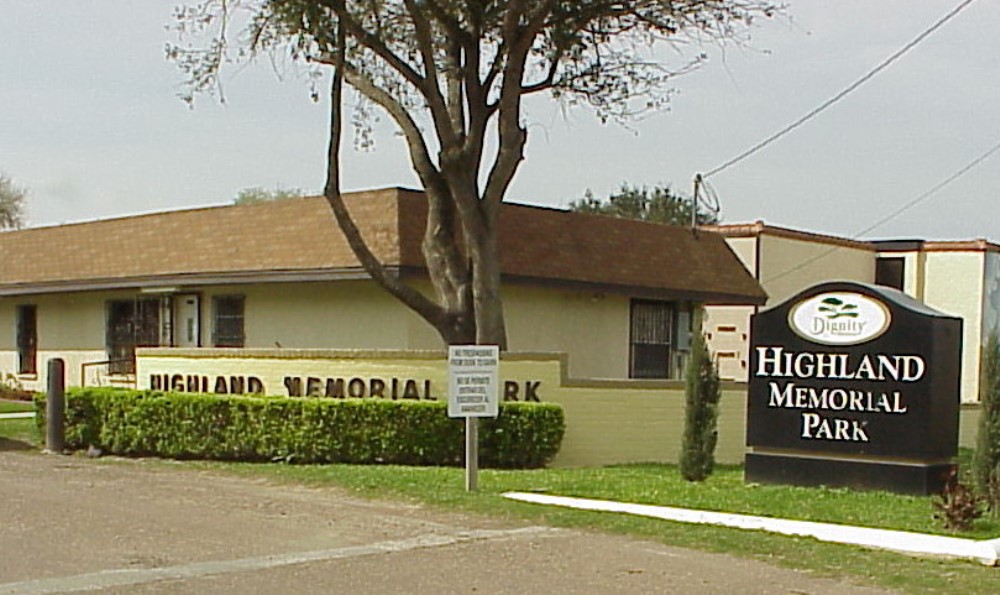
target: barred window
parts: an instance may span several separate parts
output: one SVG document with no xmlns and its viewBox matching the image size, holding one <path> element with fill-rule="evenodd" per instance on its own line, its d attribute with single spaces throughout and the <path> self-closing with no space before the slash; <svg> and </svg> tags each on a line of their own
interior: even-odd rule
<svg viewBox="0 0 1000 595">
<path fill-rule="evenodd" d="M 135 347 L 159 346 L 160 342 L 160 302 L 156 297 L 130 300 L 112 300 L 107 302 L 106 329 L 106 344 L 109 363 L 109 371 L 113 374 L 132 374 L 135 370 Z"/>
<path fill-rule="evenodd" d="M 630 378 L 671 378 L 671 366 L 672 338 L 674 334 L 675 307 L 673 303 L 648 300 L 633 300 L 631 306 L 630 343 Z"/>
<path fill-rule="evenodd" d="M 244 314 L 245 298 L 241 295 L 231 295 L 229 296 L 217 296 L 213 298 L 213 343 L 215 347 L 244 347 L 245 342 L 244 325 Z"/>
<path fill-rule="evenodd" d="M 16 309 L 16 336 L 18 356 L 18 374 L 37 374 L 37 307 L 33 305 L 18 305 Z"/>
</svg>

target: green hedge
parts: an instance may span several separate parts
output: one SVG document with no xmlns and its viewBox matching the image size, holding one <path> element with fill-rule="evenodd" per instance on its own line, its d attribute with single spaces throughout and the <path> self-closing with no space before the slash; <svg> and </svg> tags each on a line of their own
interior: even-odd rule
<svg viewBox="0 0 1000 595">
<path fill-rule="evenodd" d="M 285 398 L 227 396 L 100 388 L 68 389 L 66 394 L 66 445 L 73 449 L 96 447 L 109 454 L 173 458 L 308 463 L 376 463 L 418 465 L 459 465 L 464 459 L 464 420 L 447 418 L 447 403 L 372 399 Z M 497 419 L 481 419 L 479 435 L 481 466 L 507 468 L 531 468 L 543 466 L 557 454 L 565 428 L 562 408 L 554 404 L 503 403 Z M 44 428 L 45 396 L 36 399 L 37 421 Z"/>
</svg>

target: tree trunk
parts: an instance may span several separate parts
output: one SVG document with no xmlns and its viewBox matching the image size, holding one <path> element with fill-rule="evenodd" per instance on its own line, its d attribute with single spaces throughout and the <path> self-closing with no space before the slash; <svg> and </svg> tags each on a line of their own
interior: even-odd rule
<svg viewBox="0 0 1000 595">
<path fill-rule="evenodd" d="M 477 344 L 496 344 L 504 351 L 507 349 L 507 342 L 504 313 L 501 297 L 501 272 L 498 240 L 495 225 L 485 226 L 468 242 L 473 273 L 472 288 Z"/>
</svg>

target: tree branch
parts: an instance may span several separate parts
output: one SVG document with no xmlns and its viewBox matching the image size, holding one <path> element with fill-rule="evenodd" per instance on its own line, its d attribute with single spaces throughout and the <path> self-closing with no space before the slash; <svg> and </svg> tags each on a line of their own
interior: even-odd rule
<svg viewBox="0 0 1000 595">
<path fill-rule="evenodd" d="M 448 321 L 446 314 L 440 307 L 422 294 L 388 273 L 383 265 L 373 254 L 365 241 L 344 202 L 340 188 L 340 161 L 339 152 L 342 136 L 342 124 L 343 60 L 339 57 L 331 81 L 331 98 L 330 137 L 328 149 L 328 171 L 324 194 L 334 214 L 338 224 L 352 250 L 368 274 L 391 294 L 430 322 L 437 328 L 442 328 Z M 344 41 L 343 31 L 338 28 L 337 41 L 339 51 L 337 55 L 343 57 Z"/>
</svg>

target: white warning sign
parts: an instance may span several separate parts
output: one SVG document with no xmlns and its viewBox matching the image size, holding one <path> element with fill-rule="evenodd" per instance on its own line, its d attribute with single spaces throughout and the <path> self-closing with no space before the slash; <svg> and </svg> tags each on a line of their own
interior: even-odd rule
<svg viewBox="0 0 1000 595">
<path fill-rule="evenodd" d="M 449 417 L 496 417 L 498 413 L 499 389 L 498 373 L 499 367 L 499 347 L 495 345 L 451 345 L 449 349 L 449 376 L 448 413 Z"/>
</svg>

